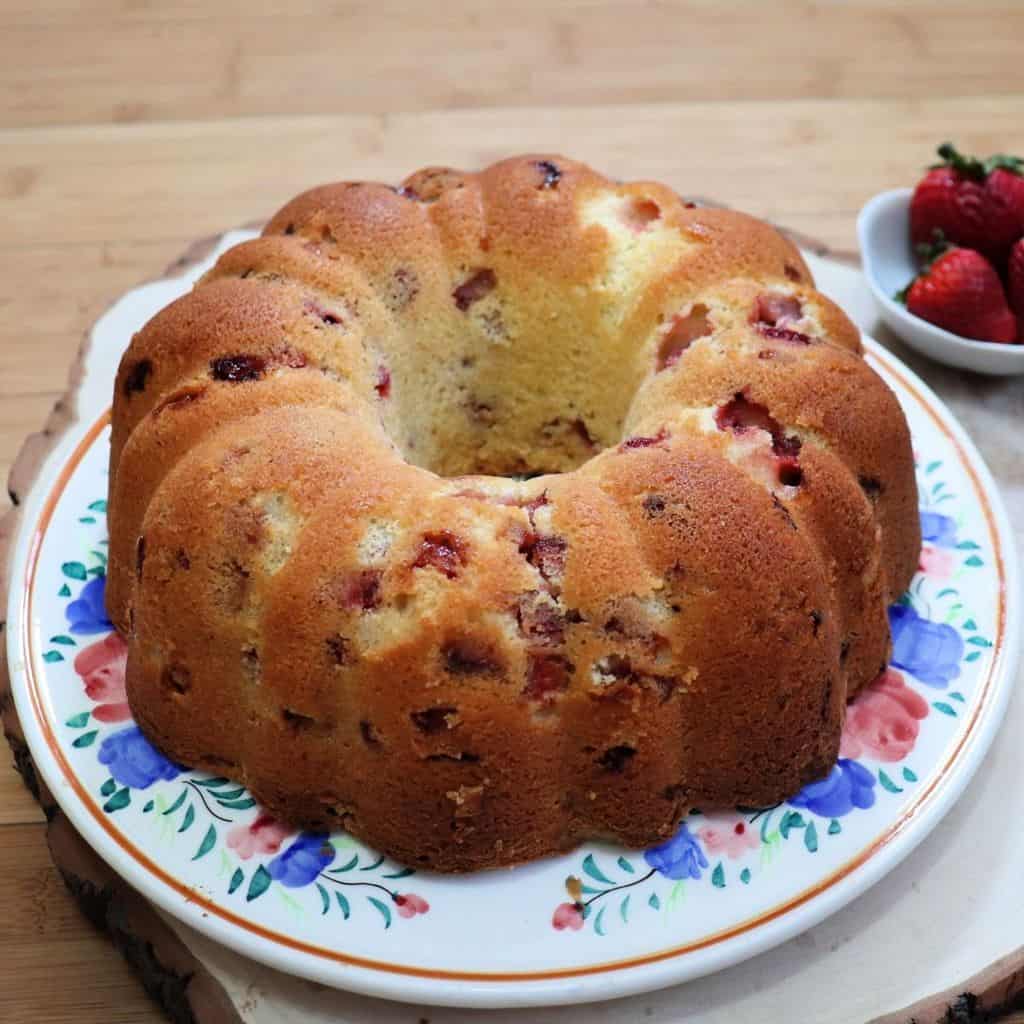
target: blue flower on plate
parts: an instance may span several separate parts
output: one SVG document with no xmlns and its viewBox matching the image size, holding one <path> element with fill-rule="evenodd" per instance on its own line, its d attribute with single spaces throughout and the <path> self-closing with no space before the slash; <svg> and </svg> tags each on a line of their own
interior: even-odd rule
<svg viewBox="0 0 1024 1024">
<path fill-rule="evenodd" d="M 335 857 L 335 850 L 326 832 L 304 832 L 298 836 L 290 846 L 270 862 L 267 868 L 268 872 L 273 879 L 288 887 L 301 887 L 311 884 L 326 867 L 332 863 Z"/>
<path fill-rule="evenodd" d="M 826 778 L 807 784 L 793 797 L 788 801 L 792 806 L 804 808 L 822 817 L 837 818 L 849 813 L 854 807 L 864 809 L 871 807 L 875 801 L 874 787 L 876 780 L 871 772 L 855 760 L 840 758 Z"/>
<path fill-rule="evenodd" d="M 150 744 L 137 726 L 132 726 L 107 736 L 101 743 L 98 753 L 100 763 L 107 765 L 113 778 L 123 786 L 136 789 L 144 789 L 158 781 L 175 779 L 182 769 L 166 758 Z"/>
<path fill-rule="evenodd" d="M 66 615 L 69 625 L 69 631 L 74 634 L 93 634 L 113 631 L 113 625 L 106 616 L 104 601 L 106 576 L 100 575 L 87 582 L 81 592 L 79 598 L 69 603 L 66 609 Z"/>
<path fill-rule="evenodd" d="M 939 547 L 956 547 L 956 523 L 951 517 L 935 512 L 921 509 L 920 516 L 922 540 Z"/>
<path fill-rule="evenodd" d="M 960 674 L 960 665 L 964 652 L 964 642 L 961 636 L 952 626 L 922 618 L 911 605 L 893 604 L 888 612 L 893 644 L 891 665 L 906 671 L 925 684 L 943 689 Z"/>
<path fill-rule="evenodd" d="M 698 841 L 689 831 L 684 821 L 675 835 L 664 843 L 646 850 L 643 855 L 646 863 L 666 877 L 675 880 L 688 878 L 697 879 L 701 878 L 701 869 L 708 868 L 708 861 Z"/>
</svg>

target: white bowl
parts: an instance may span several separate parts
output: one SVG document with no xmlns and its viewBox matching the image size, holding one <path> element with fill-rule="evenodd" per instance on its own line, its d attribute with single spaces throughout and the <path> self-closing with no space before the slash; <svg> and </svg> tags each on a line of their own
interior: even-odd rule
<svg viewBox="0 0 1024 1024">
<path fill-rule="evenodd" d="M 910 188 L 888 191 L 875 196 L 862 209 L 858 218 L 858 233 L 865 277 L 878 305 L 882 320 L 911 347 L 940 362 L 956 367 L 990 375 L 1024 374 L 1024 344 L 1008 344 L 970 340 L 960 337 L 912 314 L 892 297 L 910 282 L 918 271 L 909 234 L 909 203 L 912 192 Z"/>
</svg>

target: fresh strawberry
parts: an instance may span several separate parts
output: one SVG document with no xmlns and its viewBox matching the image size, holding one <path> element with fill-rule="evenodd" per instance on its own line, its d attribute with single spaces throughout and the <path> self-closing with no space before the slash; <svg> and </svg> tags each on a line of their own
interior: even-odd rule
<svg viewBox="0 0 1024 1024">
<path fill-rule="evenodd" d="M 999 276 L 984 256 L 973 250 L 955 247 L 946 249 L 912 282 L 906 292 L 906 305 L 910 312 L 962 337 L 1011 344 L 1016 338 L 1017 326 L 1015 318 L 1008 305 Z"/>
<path fill-rule="evenodd" d="M 1001 263 L 1008 249 L 1020 234 L 1015 195 L 1012 203 L 1007 195 L 1016 182 L 1004 180 L 1016 176 L 1009 168 L 1014 166 L 1013 158 L 994 157 L 991 165 L 959 153 L 951 143 L 944 143 L 937 149 L 942 162 L 931 169 L 916 187 L 910 206 L 911 241 L 916 245 L 929 244 L 942 237 L 957 245 L 976 250 Z M 989 170 L 995 168 L 1002 171 L 993 188 L 988 187 Z"/>
<path fill-rule="evenodd" d="M 990 158 L 985 164 L 988 174 L 985 184 L 985 189 L 997 209 L 1011 226 L 1006 230 L 1014 236 L 1011 241 L 1024 235 L 1024 162 L 1019 158 L 1000 155 Z"/>
<path fill-rule="evenodd" d="M 1017 316 L 1024 322 L 1024 236 L 1014 246 L 1009 256 L 1007 272 L 1007 291 L 1010 307 Z M 1024 342 L 1024 337 L 1017 339 Z"/>
</svg>

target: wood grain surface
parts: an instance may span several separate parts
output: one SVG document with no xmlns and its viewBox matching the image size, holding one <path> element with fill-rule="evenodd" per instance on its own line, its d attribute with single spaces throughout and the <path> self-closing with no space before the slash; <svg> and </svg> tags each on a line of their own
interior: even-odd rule
<svg viewBox="0 0 1024 1024">
<path fill-rule="evenodd" d="M 735 3 L 604 0 L 519 0 L 515 4 L 373 0 L 368 2 L 153 0 L 4 0 L 0 8 L 0 474 L 5 476 L 24 436 L 39 427 L 60 394 L 82 333 L 120 292 L 163 271 L 194 239 L 263 217 L 305 186 L 337 178 L 396 178 L 424 163 L 476 165 L 520 150 L 555 149 L 617 175 L 661 179 L 690 195 L 709 195 L 852 252 L 856 211 L 873 192 L 910 182 L 946 137 L 968 149 L 1024 151 L 1024 5 L 1018 2 Z M 0 1020 L 8 1022 L 152 1022 L 161 1018 L 130 972 L 69 900 L 46 852 L 41 812 L 5 759 L 0 769 L 0 946 Z"/>
</svg>

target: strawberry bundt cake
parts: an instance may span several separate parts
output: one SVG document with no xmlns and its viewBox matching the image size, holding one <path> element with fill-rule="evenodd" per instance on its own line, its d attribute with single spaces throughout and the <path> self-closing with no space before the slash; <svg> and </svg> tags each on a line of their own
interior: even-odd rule
<svg viewBox="0 0 1024 1024">
<path fill-rule="evenodd" d="M 733 211 L 695 208 L 658 183 L 618 184 L 567 158 L 528 155 L 473 173 L 431 167 L 396 188 L 361 181 L 329 185 L 301 194 L 272 218 L 261 237 L 228 250 L 193 290 L 155 316 L 130 343 L 115 383 L 110 488 L 109 614 L 128 642 L 127 696 L 142 730 L 171 758 L 243 782 L 272 813 L 299 825 L 344 829 L 397 859 L 447 872 L 522 862 L 598 836 L 636 847 L 665 839 L 689 808 L 774 803 L 831 769 L 847 700 L 884 667 L 890 642 L 885 608 L 911 580 L 920 543 L 909 431 L 895 397 L 861 358 L 858 330 L 815 286 L 798 250 L 769 226 Z"/>
</svg>

